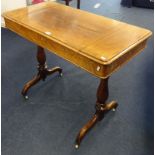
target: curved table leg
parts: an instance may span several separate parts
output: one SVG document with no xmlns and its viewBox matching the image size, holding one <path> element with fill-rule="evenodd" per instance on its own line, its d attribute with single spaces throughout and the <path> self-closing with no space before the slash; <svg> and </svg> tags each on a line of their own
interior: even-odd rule
<svg viewBox="0 0 155 155">
<path fill-rule="evenodd" d="M 98 119 L 99 116 L 95 114 L 89 122 L 83 127 L 81 129 L 77 136 L 75 143 L 75 148 L 78 149 L 82 140 L 90 129 L 97 123 Z"/>
<path fill-rule="evenodd" d="M 69 5 L 69 0 L 65 0 L 65 3 L 68 7 Z"/>
<path fill-rule="evenodd" d="M 47 75 L 50 75 L 56 72 L 59 72 L 60 76 L 64 75 L 62 73 L 62 69 L 59 67 L 55 67 L 51 69 L 48 69 L 47 71 Z"/>
<path fill-rule="evenodd" d="M 60 76 L 62 76 L 62 69 L 59 67 L 55 67 L 51 69 L 47 69 L 46 60 L 46 56 L 43 48 L 39 46 L 38 45 L 37 55 L 37 59 L 39 63 L 38 66 L 38 75 L 32 79 L 32 80 L 25 84 L 25 85 L 22 91 L 22 95 L 27 99 L 28 99 L 27 93 L 30 88 L 34 85 L 36 84 L 41 80 L 43 80 L 44 81 L 48 75 L 50 75 L 56 72 L 59 72 Z"/>
<path fill-rule="evenodd" d="M 30 81 L 25 84 L 23 90 L 22 91 L 22 95 L 26 98 L 24 99 L 28 99 L 27 93 L 30 88 L 34 85 L 38 83 L 41 79 L 41 75 L 40 77 L 39 75 L 35 77 Z"/>
<path fill-rule="evenodd" d="M 79 148 L 80 144 L 82 140 L 90 129 L 92 129 L 95 124 L 99 121 L 100 121 L 104 118 L 104 114 L 109 111 L 113 109 L 115 110 L 116 109 L 118 105 L 115 101 L 111 101 L 110 103 L 105 103 L 106 99 L 107 101 L 108 95 L 108 78 L 106 79 L 101 79 L 101 81 L 97 91 L 97 100 L 95 108 L 96 108 L 96 112 L 90 121 L 82 128 L 77 136 L 75 143 L 75 148 Z"/>
<path fill-rule="evenodd" d="M 77 8 L 80 9 L 80 0 L 77 0 Z"/>
</svg>

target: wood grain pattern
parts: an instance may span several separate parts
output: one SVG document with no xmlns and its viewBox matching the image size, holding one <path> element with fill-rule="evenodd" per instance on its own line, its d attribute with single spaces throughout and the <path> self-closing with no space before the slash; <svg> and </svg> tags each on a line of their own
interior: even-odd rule
<svg viewBox="0 0 155 155">
<path fill-rule="evenodd" d="M 46 2 L 43 3 L 9 12 L 3 14 L 6 23 L 6 27 L 17 33 L 27 39 L 49 50 L 59 56 L 65 59 L 89 72 L 98 77 L 102 78 L 106 78 L 120 67 L 145 48 L 147 40 L 152 33 L 148 30 L 134 26 L 114 20 L 101 16 L 89 13 L 85 11 L 79 10 L 53 2 Z"/>
</svg>

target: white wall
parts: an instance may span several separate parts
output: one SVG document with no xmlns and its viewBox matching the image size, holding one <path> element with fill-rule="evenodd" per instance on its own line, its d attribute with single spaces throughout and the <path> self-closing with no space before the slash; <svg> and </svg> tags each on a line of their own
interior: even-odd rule
<svg viewBox="0 0 155 155">
<path fill-rule="evenodd" d="M 27 4 L 31 4 L 32 0 L 1 0 L 1 13 L 3 13 L 3 12 L 19 8 L 27 6 Z M 5 27 L 4 19 L 1 17 L 1 26 Z M 46 1 L 56 1 L 54 0 L 43 0 Z"/>
<path fill-rule="evenodd" d="M 3 12 L 15 9 L 23 7 L 25 7 L 27 3 L 26 4 L 26 0 L 1 0 L 1 13 L 3 13 Z M 1 18 L 1 26 L 4 26 L 4 21 L 2 17 Z"/>
<path fill-rule="evenodd" d="M 1 11 L 2 9 L 1 13 L 2 12 L 14 9 L 26 6 L 26 0 L 1 0 Z"/>
</svg>

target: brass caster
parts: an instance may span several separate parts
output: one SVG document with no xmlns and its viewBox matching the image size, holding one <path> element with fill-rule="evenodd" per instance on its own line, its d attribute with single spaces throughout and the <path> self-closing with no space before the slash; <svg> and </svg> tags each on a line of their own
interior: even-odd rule
<svg viewBox="0 0 155 155">
<path fill-rule="evenodd" d="M 76 143 L 75 148 L 78 149 L 79 147 L 78 143 L 77 145 Z"/>
<path fill-rule="evenodd" d="M 60 74 L 60 77 L 64 76 L 63 75 L 62 71 Z"/>
<path fill-rule="evenodd" d="M 26 95 L 25 97 L 24 95 L 24 99 L 27 100 L 30 98 Z"/>
<path fill-rule="evenodd" d="M 114 112 L 117 110 L 114 108 L 111 110 Z"/>
</svg>

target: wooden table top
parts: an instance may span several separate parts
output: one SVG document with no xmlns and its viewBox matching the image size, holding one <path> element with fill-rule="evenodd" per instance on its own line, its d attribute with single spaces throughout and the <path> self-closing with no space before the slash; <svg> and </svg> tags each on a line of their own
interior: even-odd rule
<svg viewBox="0 0 155 155">
<path fill-rule="evenodd" d="M 103 16 L 99 16 L 88 12 L 76 9 L 60 4 L 53 2 L 46 2 L 16 10 L 7 12 L 3 14 L 5 21 L 7 27 L 13 31 L 35 43 L 43 47 L 48 49 L 54 53 L 78 66 L 99 77 L 104 78 L 108 76 L 129 60 L 143 49 L 146 45 L 146 41 L 151 34 L 149 30 L 107 18 Z"/>
</svg>

